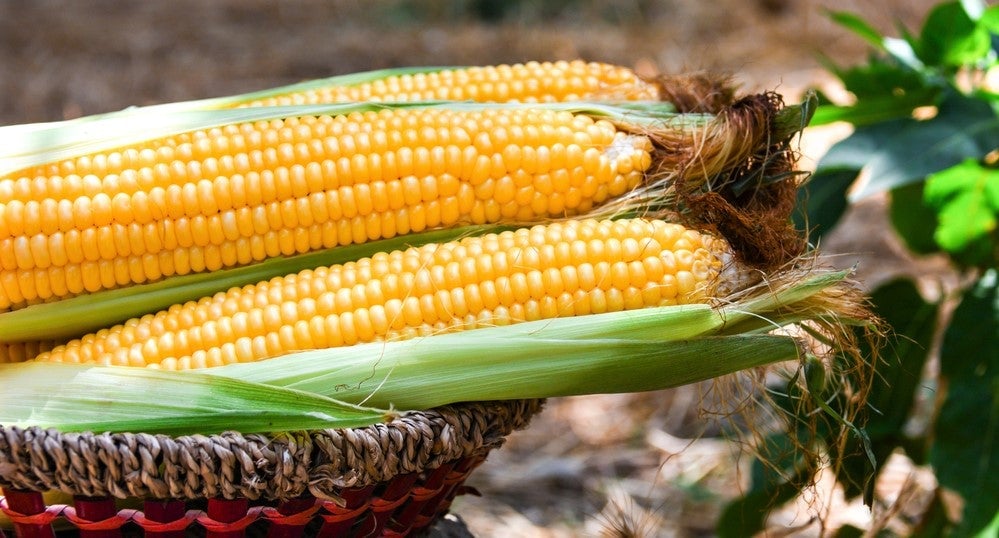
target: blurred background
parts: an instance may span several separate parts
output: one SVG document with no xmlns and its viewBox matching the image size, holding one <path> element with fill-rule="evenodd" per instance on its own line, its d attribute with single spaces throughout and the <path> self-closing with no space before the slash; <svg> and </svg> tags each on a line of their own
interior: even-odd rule
<svg viewBox="0 0 999 538">
<path fill-rule="evenodd" d="M 821 64 L 823 57 L 843 66 L 864 59 L 865 43 L 828 21 L 826 9 L 854 11 L 891 34 L 898 23 L 915 29 L 933 2 L 926 0 L 556 0 L 546 2 L 485 0 L 298 1 L 218 0 L 123 1 L 119 0 L 0 0 L 0 124 L 53 121 L 140 105 L 240 93 L 309 79 L 366 70 L 409 65 L 466 65 L 583 58 L 629 66 L 644 74 L 707 71 L 731 74 L 746 91 L 775 90 L 793 102 L 809 87 L 821 87 L 837 96 Z M 720 509 L 745 486 L 745 453 L 724 438 L 709 385 L 646 394 L 553 399 L 528 430 L 518 433 L 476 473 L 470 483 L 483 497 L 463 496 L 453 508 L 475 536 L 561 536 L 600 535 L 628 525 L 652 536 L 710 536 Z M 862 261 L 860 276 L 868 286 L 911 263 L 888 238 L 867 231 L 884 228 L 877 199 L 854 208 L 826 246 L 843 267 Z M 816 536 L 846 522 L 866 528 L 872 516 L 865 508 L 838 502 L 835 490 L 818 490 L 817 496 L 771 516 L 771 535 Z M 810 131 L 801 144 L 806 169 L 844 130 L 833 127 Z M 893 476 L 910 476 L 912 468 L 895 461 L 900 473 L 886 473 L 877 494 L 893 496 Z"/>
</svg>

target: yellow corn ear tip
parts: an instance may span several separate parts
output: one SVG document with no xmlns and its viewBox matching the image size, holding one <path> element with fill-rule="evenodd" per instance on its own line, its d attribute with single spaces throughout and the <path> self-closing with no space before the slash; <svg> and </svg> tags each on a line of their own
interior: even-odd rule
<svg viewBox="0 0 999 538">
<path fill-rule="evenodd" d="M 398 101 L 443 100 L 489 102 L 549 102 L 591 100 L 622 101 L 659 100 L 658 85 L 645 81 L 628 68 L 602 63 L 576 60 L 569 62 L 565 61 L 442 69 L 435 72 L 395 75 L 372 81 L 348 86 L 328 86 L 261 99 L 237 105 L 242 107 L 332 103 L 362 101 Z"/>
<path fill-rule="evenodd" d="M 98 363 L 178 369 L 202 368 L 238 362 L 251 362 L 299 350 L 333 347 L 529 321 L 658 306 L 712 301 L 722 286 L 728 244 L 709 235 L 668 222 L 642 219 L 602 220 L 570 220 L 380 254 L 354 262 L 309 270 L 186 303 L 70 342 L 39 356 L 38 360 Z"/>
<path fill-rule="evenodd" d="M 196 131 L 134 147 L 84 156 L 0 179 L 0 308 L 11 308 L 181 275 L 244 265 L 270 258 L 462 224 L 529 223 L 583 214 L 638 186 L 651 162 L 651 143 L 641 137 L 618 132 L 612 123 L 568 112 L 533 109 L 454 110 L 438 109 L 391 109 L 361 114 L 294 118 Z"/>
</svg>

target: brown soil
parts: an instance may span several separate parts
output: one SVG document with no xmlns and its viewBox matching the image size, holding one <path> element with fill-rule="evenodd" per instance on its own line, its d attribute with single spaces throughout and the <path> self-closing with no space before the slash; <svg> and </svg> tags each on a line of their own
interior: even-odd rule
<svg viewBox="0 0 999 538">
<path fill-rule="evenodd" d="M 580 57 L 632 66 L 644 73 L 722 72 L 733 75 L 747 91 L 775 90 L 793 102 L 807 86 L 831 84 L 816 56 L 823 53 L 843 65 L 861 60 L 865 52 L 863 43 L 828 22 L 824 9 L 857 11 L 884 30 L 900 21 L 913 29 L 931 4 L 930 0 L 718 0 L 605 0 L 520 2 L 498 23 L 479 22 L 471 6 L 495 5 L 490 2 L 356 1 L 175 0 L 159 2 L 100 0 L 0 0 L 0 124 L 51 121 L 138 105 L 238 93 L 334 74 L 404 65 L 483 64 Z M 495 452 L 470 482 L 484 497 L 462 497 L 454 507 L 476 536 L 596 536 L 631 521 L 650 536 L 710 536 L 719 510 L 746 485 L 745 455 L 719 435 L 726 424 L 712 410 L 724 411 L 707 384 L 654 393 L 554 399 L 528 429 L 512 436 L 504 449 Z M 861 262 L 859 275 L 871 284 L 914 265 L 887 233 L 869 233 L 885 229 L 880 202 L 863 203 L 826 245 L 840 267 Z M 865 508 L 843 502 L 834 491 L 819 491 L 831 509 L 825 529 L 816 519 L 821 503 L 805 503 L 771 518 L 774 535 L 816 536 L 847 520 L 868 529 L 876 518 Z M 914 486 L 904 479 L 913 468 L 902 460 L 878 494 L 888 505 Z M 843 130 L 834 128 L 809 132 L 802 144 L 806 168 Z M 947 268 L 930 262 L 936 278 Z"/>
</svg>

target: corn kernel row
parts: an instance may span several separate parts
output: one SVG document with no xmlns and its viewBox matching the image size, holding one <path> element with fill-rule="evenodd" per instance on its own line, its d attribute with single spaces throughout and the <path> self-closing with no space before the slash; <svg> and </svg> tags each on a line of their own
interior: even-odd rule
<svg viewBox="0 0 999 538">
<path fill-rule="evenodd" d="M 173 307 L 73 341 L 39 356 L 38 360 L 99 363 L 179 369 L 197 368 L 264 359 L 293 351 L 408 338 L 444 332 L 559 317 L 710 300 L 732 255 L 725 241 L 672 223 L 638 219 L 613 221 L 574 220 L 377 255 L 346 264 L 308 270 Z"/>
</svg>

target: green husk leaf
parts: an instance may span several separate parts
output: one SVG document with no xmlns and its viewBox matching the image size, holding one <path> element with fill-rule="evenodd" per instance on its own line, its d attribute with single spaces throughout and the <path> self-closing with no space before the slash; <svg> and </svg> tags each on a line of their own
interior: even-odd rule
<svg viewBox="0 0 999 538">
<path fill-rule="evenodd" d="M 709 379 L 740 370 L 797 358 L 798 348 L 793 338 L 765 335 L 704 337 L 687 340 L 671 340 L 666 337 L 654 340 L 604 339 L 567 340 L 535 337 L 513 338 L 456 333 L 460 338 L 416 340 L 381 346 L 367 346 L 353 355 L 353 361 L 326 356 L 325 350 L 299 355 L 295 363 L 283 361 L 270 369 L 273 376 L 278 369 L 299 372 L 295 367 L 326 363 L 320 374 L 304 376 L 286 386 L 307 391 L 318 391 L 348 401 L 410 409 L 423 409 L 464 401 L 539 398 L 599 393 L 612 393 L 656 390 Z"/>
<path fill-rule="evenodd" d="M 385 418 L 385 412 L 347 405 L 414 410 L 465 401 L 534 398 L 581 394 L 654 390 L 702 380 L 799 356 L 798 342 L 793 337 L 763 333 L 798 319 L 797 305 L 844 281 L 846 273 L 831 273 L 795 279 L 796 284 L 763 291 L 761 297 L 714 308 L 704 305 L 673 306 L 540 321 L 398 341 L 301 352 L 254 363 L 233 365 L 196 372 L 177 372 L 146 369 L 34 363 L 0 365 L 0 385 L 11 388 L 0 394 L 0 424 L 55 426 L 66 431 L 94 430 L 199 433 L 235 428 L 244 433 L 341 426 Z M 747 320 L 763 320 L 750 327 Z"/>
<path fill-rule="evenodd" d="M 198 273 L 168 278 L 157 282 L 107 290 L 48 303 L 41 303 L 13 311 L 0 313 L 0 342 L 12 342 L 45 339 L 69 339 L 146 314 L 233 288 L 252 284 L 308 269 L 354 261 L 374 254 L 437 242 L 445 242 L 463 237 L 501 231 L 508 227 L 499 225 L 481 225 L 429 231 L 359 244 L 341 246 L 294 256 L 272 258 L 255 264 L 230 269 Z"/>
<path fill-rule="evenodd" d="M 603 392 L 626 392 L 675 386 L 773 362 L 792 359 L 797 355 L 795 339 L 758 334 L 802 319 L 788 308 L 846 279 L 845 271 L 803 279 L 798 285 L 767 293 L 762 297 L 716 309 L 701 305 L 672 306 L 541 321 L 448 334 L 399 342 L 379 343 L 295 353 L 261 362 L 231 365 L 209 370 L 216 374 L 319 393 L 350 402 L 407 409 L 419 409 L 466 400 L 540 397 Z"/>
<path fill-rule="evenodd" d="M 244 433 L 306 429 L 361 427 L 388 420 L 392 414 L 386 411 L 347 404 L 313 393 L 193 372 L 174 372 L 143 368 L 110 367 L 70 364 L 29 362 L 0 365 L 0 375 L 4 389 L 0 394 L 0 424 L 7 426 L 38 426 L 55 428 L 65 432 L 83 431 L 118 432 L 136 431 L 177 435 L 198 433 L 209 434 L 232 430 Z"/>
</svg>

